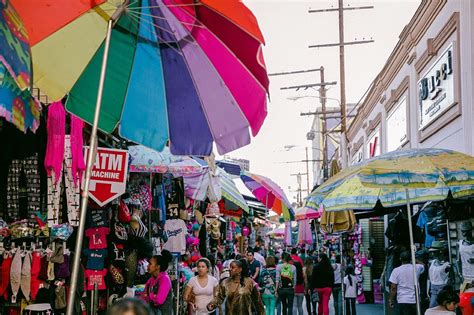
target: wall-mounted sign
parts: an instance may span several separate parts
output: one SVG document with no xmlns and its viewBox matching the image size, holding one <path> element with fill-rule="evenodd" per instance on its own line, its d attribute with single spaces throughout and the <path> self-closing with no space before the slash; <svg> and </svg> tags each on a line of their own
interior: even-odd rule
<svg viewBox="0 0 474 315">
<path fill-rule="evenodd" d="M 367 149 L 366 151 L 369 159 L 370 158 L 377 156 L 381 154 L 380 143 L 380 127 L 377 127 L 371 134 L 368 138 Z"/>
<path fill-rule="evenodd" d="M 452 42 L 440 57 L 436 61 L 426 73 L 418 82 L 419 92 L 420 120 L 419 128 L 422 129 L 442 113 L 447 108 L 454 103 L 454 82 L 453 67 L 454 45 Z"/>
<path fill-rule="evenodd" d="M 103 206 L 125 193 L 128 168 L 128 151 L 124 150 L 112 149 L 98 147 L 92 171 L 89 189 L 89 197 L 95 201 L 99 206 Z M 85 147 L 85 156 L 87 159 L 89 147 Z M 85 181 L 82 181 L 83 187 Z"/>
<path fill-rule="evenodd" d="M 393 151 L 398 149 L 404 144 L 407 139 L 407 114 L 406 116 L 407 103 L 406 98 L 403 98 L 390 112 L 387 118 L 387 152 Z"/>
</svg>

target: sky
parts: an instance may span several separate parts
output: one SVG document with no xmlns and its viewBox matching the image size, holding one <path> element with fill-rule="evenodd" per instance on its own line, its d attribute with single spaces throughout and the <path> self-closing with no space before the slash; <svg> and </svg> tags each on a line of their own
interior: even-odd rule
<svg viewBox="0 0 474 315">
<path fill-rule="evenodd" d="M 339 47 L 309 49 L 308 45 L 334 43 L 338 42 L 338 12 L 326 13 L 308 13 L 309 9 L 337 8 L 338 0 L 305 1 L 301 0 L 244 0 L 245 4 L 251 9 L 258 21 L 266 42 L 263 50 L 268 73 L 275 73 L 318 68 L 322 65 L 325 69 L 325 81 L 339 81 Z M 305 162 L 287 163 L 305 159 L 305 146 L 311 147 L 311 142 L 306 139 L 306 133 L 311 130 L 312 116 L 300 116 L 301 112 L 315 111 L 319 103 L 319 99 L 310 97 L 294 101 L 288 100 L 288 96 L 317 95 L 316 91 L 309 89 L 305 91 L 280 90 L 281 87 L 316 83 L 320 82 L 318 71 L 313 73 L 270 77 L 270 92 L 268 106 L 268 115 L 259 134 L 253 139 L 251 144 L 227 155 L 233 158 L 241 158 L 250 160 L 250 171 L 270 178 L 283 188 L 290 201 L 296 201 L 297 179 L 293 174 L 306 172 Z M 373 5 L 374 9 L 345 11 L 344 20 L 345 41 L 373 39 L 375 43 L 345 46 L 346 90 L 347 103 L 355 103 L 359 101 L 383 66 L 395 46 L 404 27 L 410 20 L 419 4 L 420 0 L 395 0 L 351 1 L 345 0 L 343 5 L 352 7 Z M 327 97 L 339 99 L 339 83 L 327 90 Z M 327 106 L 335 106 L 338 102 L 327 100 Z M 287 145 L 296 145 L 289 152 L 283 148 Z M 239 188 L 244 194 L 248 192 L 240 183 Z M 306 177 L 302 182 L 302 188 L 306 189 Z"/>
</svg>

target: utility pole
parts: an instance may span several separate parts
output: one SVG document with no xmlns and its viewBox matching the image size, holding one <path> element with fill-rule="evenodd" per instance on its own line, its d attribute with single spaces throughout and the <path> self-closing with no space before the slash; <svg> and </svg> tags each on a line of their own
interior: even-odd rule
<svg viewBox="0 0 474 315">
<path fill-rule="evenodd" d="M 323 163 L 323 182 L 327 181 L 328 175 L 328 161 L 327 157 L 328 157 L 327 135 L 327 131 L 326 108 L 326 90 L 324 86 L 321 86 L 319 90 L 321 104 L 322 116 L 322 132 L 323 148 L 322 152 L 323 156 L 322 158 L 323 160 L 322 165 Z M 324 73 L 324 68 L 322 65 L 320 68 L 320 78 L 321 82 L 325 82 Z M 315 120 L 318 118 L 315 116 Z"/>
<path fill-rule="evenodd" d="M 270 76 L 275 75 L 284 75 L 300 73 L 315 72 L 319 71 L 320 75 L 320 83 L 281 87 L 280 90 L 299 89 L 305 89 L 319 87 L 319 95 L 321 106 L 322 117 L 315 116 L 312 123 L 313 129 L 315 124 L 319 124 L 321 118 L 322 122 L 322 156 L 323 154 L 322 161 L 323 176 L 324 180 L 327 179 L 328 160 L 327 131 L 326 108 L 326 86 L 331 85 L 335 85 L 338 83 L 336 81 L 326 82 L 324 73 L 325 69 L 322 65 L 319 69 L 314 69 L 270 74 Z M 308 194 L 310 193 L 309 186 L 309 175 L 307 178 Z M 313 161 L 315 154 L 313 149 L 312 151 Z M 314 164 L 313 167 L 313 181 L 315 176 L 314 173 Z M 309 173 L 309 167 L 307 164 L 307 173 Z M 309 161 L 308 156 L 306 156 L 306 161 Z M 315 146 L 313 141 L 312 146 L 313 148 Z"/>
<path fill-rule="evenodd" d="M 301 207 L 303 203 L 302 192 L 302 186 L 301 188 L 302 181 L 301 176 L 304 175 L 308 176 L 308 172 L 307 174 L 302 173 L 298 173 L 296 174 L 290 174 L 291 176 L 295 176 L 297 177 L 298 189 L 298 193 L 297 198 L 298 206 Z M 308 195 L 309 193 L 309 186 L 308 188 Z"/>
<path fill-rule="evenodd" d="M 338 0 L 338 9 L 309 10 L 308 13 L 334 12 L 337 11 L 339 18 L 339 42 L 334 44 L 310 45 L 309 48 L 318 48 L 339 46 L 340 76 L 340 92 L 341 114 L 341 139 L 340 143 L 342 164 L 343 168 L 347 167 L 348 163 L 347 138 L 346 134 L 347 128 L 347 119 L 345 81 L 345 56 L 344 47 L 347 45 L 351 45 L 373 43 L 374 39 L 360 41 L 344 42 L 344 10 L 352 10 L 373 9 L 373 6 L 367 6 L 344 8 L 344 4 L 343 0 Z"/>
</svg>

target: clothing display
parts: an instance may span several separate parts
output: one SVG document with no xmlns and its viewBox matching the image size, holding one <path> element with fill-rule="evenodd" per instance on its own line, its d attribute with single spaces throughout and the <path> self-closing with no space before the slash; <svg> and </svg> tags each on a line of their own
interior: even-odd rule
<svg viewBox="0 0 474 315">
<path fill-rule="evenodd" d="M 87 279 L 87 283 L 86 290 L 93 291 L 94 287 L 96 283 L 97 285 L 98 290 L 105 290 L 106 288 L 105 277 L 107 273 L 107 269 L 102 269 L 104 270 L 86 270 L 85 273 L 85 278 Z"/>
<path fill-rule="evenodd" d="M 186 241 L 187 227 L 184 221 L 180 219 L 173 219 L 171 220 L 167 220 L 165 224 L 164 228 L 167 238 L 166 244 L 165 242 L 162 248 L 172 252 L 177 252 L 183 255 L 186 249 Z"/>
<path fill-rule="evenodd" d="M 461 239 L 458 243 L 458 247 L 460 258 L 462 265 L 462 275 L 465 281 L 473 281 L 474 279 L 474 264 L 470 262 L 470 259 L 474 258 L 474 244 L 471 244 Z"/>
<path fill-rule="evenodd" d="M 10 165 L 8 174 L 7 197 L 7 203 L 8 215 L 12 220 L 16 220 L 20 218 L 29 217 L 40 210 L 40 175 L 39 171 L 38 154 L 21 160 L 13 160 Z"/>
<path fill-rule="evenodd" d="M 89 238 L 89 249 L 102 249 L 107 248 L 107 243 L 106 238 L 109 233 L 109 228 L 104 227 L 100 227 L 98 228 L 90 228 L 85 231 L 85 236 Z"/>
</svg>

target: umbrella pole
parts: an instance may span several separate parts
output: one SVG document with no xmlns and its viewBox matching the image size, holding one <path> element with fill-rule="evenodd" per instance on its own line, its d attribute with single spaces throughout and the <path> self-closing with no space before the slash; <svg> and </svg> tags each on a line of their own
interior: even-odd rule
<svg viewBox="0 0 474 315">
<path fill-rule="evenodd" d="M 410 242 L 410 250 L 412 262 L 414 282 L 415 294 L 416 299 L 417 315 L 421 315 L 420 295 L 418 279 L 417 274 L 416 264 L 415 251 L 416 249 L 414 243 L 413 229 L 412 225 L 411 214 L 411 209 L 410 205 L 409 192 L 407 187 L 406 190 L 407 210 L 409 230 Z"/>
<path fill-rule="evenodd" d="M 110 41 L 112 28 L 115 20 L 117 21 L 125 9 L 125 3 L 117 9 L 108 22 L 107 32 L 105 40 L 104 54 L 103 56 L 96 105 L 90 140 L 90 145 L 87 158 L 87 163 L 84 182 L 84 188 L 81 193 L 80 219 L 77 234 L 71 278 L 71 283 L 66 315 L 74 315 L 75 296 L 77 288 L 83 240 L 86 220 L 89 186 L 93 163 L 97 149 L 97 132 L 103 93 Z"/>
</svg>

